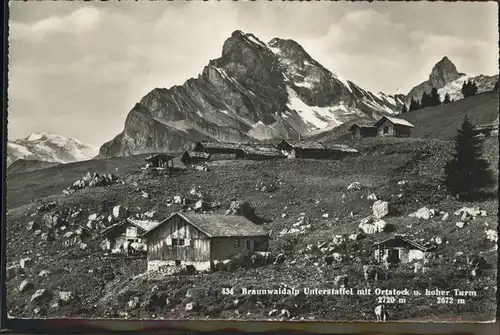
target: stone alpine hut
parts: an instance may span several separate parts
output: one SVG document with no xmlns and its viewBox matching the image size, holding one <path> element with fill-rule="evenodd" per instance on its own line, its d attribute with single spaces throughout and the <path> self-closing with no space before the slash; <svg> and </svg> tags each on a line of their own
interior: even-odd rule
<svg viewBox="0 0 500 335">
<path fill-rule="evenodd" d="M 375 258 L 378 262 L 382 262 L 385 258 L 387 263 L 391 264 L 406 263 L 410 263 L 413 261 L 419 261 L 432 256 L 433 248 L 426 247 L 415 241 L 401 235 L 396 235 L 396 236 L 374 244 L 375 249 L 374 254 Z"/>
<path fill-rule="evenodd" d="M 339 159 L 347 156 L 360 154 L 357 150 L 346 145 L 338 144 L 326 144 L 319 142 L 298 141 L 282 140 L 276 147 L 288 158 L 302 158 L 325 159 Z"/>
</svg>

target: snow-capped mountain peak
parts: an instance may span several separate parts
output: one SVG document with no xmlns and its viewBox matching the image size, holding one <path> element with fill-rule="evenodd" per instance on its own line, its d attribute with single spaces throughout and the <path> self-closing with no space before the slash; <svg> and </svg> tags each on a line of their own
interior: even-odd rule
<svg viewBox="0 0 500 335">
<path fill-rule="evenodd" d="M 59 135 L 44 133 L 33 133 L 23 139 L 12 141 L 8 141 L 7 146 L 7 166 L 18 159 L 35 160 L 54 162 L 66 163 L 91 159 L 96 156 L 98 152 L 98 148 L 85 144 L 80 141 L 73 138 L 69 138 Z"/>
</svg>

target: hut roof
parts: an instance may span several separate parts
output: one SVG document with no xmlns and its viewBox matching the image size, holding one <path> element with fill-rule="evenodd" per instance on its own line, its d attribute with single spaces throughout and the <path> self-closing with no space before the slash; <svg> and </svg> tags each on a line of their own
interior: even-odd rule
<svg viewBox="0 0 500 335">
<path fill-rule="evenodd" d="M 260 145 L 255 147 L 249 146 L 245 146 L 242 150 L 246 153 L 244 154 L 249 154 L 265 156 L 272 156 L 279 157 L 284 155 L 279 150 L 274 147 L 270 146 L 260 146 Z"/>
<path fill-rule="evenodd" d="M 183 154 L 185 155 L 194 158 L 202 158 L 206 159 L 210 158 L 210 154 L 209 153 L 194 151 L 187 151 Z"/>
<path fill-rule="evenodd" d="M 402 241 L 414 247 L 415 248 L 425 252 L 430 250 L 433 248 L 430 248 L 426 247 L 419 243 L 407 237 L 401 235 L 397 235 L 395 236 L 387 239 L 373 244 L 376 246 L 383 245 L 393 241 L 398 240 Z"/>
<path fill-rule="evenodd" d="M 198 145 L 201 145 L 206 148 L 211 149 L 242 149 L 243 145 L 244 144 L 230 142 L 226 142 L 208 141 L 202 141 L 198 142 Z"/>
<path fill-rule="evenodd" d="M 329 150 L 349 152 L 358 152 L 357 150 L 346 145 L 340 144 L 329 144 L 331 143 L 326 144 L 321 142 L 297 141 L 288 141 L 287 139 L 286 143 L 295 148 L 308 149 L 318 149 Z"/>
<path fill-rule="evenodd" d="M 232 237 L 255 236 L 268 236 L 269 234 L 266 230 L 250 221 L 242 216 L 235 216 L 211 214 L 183 213 L 175 212 L 155 227 L 144 234 L 143 236 L 148 235 L 159 227 L 165 224 L 173 217 L 177 215 L 210 237 Z"/>
<path fill-rule="evenodd" d="M 381 118 L 373 125 L 375 126 L 379 126 L 385 120 L 387 120 L 394 124 L 410 127 L 414 128 L 415 126 L 406 120 L 398 118 L 385 116 Z"/>
<path fill-rule="evenodd" d="M 152 229 L 157 226 L 160 222 L 155 220 L 141 220 L 129 218 L 127 218 L 126 221 L 131 224 L 141 229 L 146 232 Z"/>
<path fill-rule="evenodd" d="M 351 130 L 356 127 L 364 129 L 374 129 L 376 128 L 373 124 L 365 122 L 366 123 L 355 123 L 348 129 Z"/>
</svg>

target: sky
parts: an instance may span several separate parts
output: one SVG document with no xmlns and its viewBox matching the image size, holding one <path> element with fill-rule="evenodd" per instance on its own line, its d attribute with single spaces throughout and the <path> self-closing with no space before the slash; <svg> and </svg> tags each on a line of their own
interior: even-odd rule
<svg viewBox="0 0 500 335">
<path fill-rule="evenodd" d="M 189 78 L 198 76 L 211 59 L 220 57 L 224 41 L 237 29 L 254 34 L 266 43 L 274 37 L 289 38 L 298 42 L 315 59 L 331 71 L 371 91 L 406 94 L 411 88 L 428 79 L 432 66 L 445 56 L 450 58 L 461 73 L 490 75 L 498 73 L 497 3 L 446 2 L 256 2 L 140 1 L 136 2 L 22 1 L 10 3 L 9 38 L 8 138 L 12 140 L 25 137 L 34 132 L 52 133 L 74 138 L 98 147 L 122 131 L 127 114 L 138 101 L 153 88 L 180 85 Z"/>
</svg>

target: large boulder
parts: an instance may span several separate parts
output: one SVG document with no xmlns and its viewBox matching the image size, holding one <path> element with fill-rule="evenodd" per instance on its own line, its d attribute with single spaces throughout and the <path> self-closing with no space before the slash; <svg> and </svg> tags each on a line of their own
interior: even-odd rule
<svg viewBox="0 0 500 335">
<path fill-rule="evenodd" d="M 22 281 L 19 287 L 19 291 L 22 292 L 24 292 L 32 288 L 33 288 L 34 284 L 27 280 L 23 280 L 25 281 Z"/>
<path fill-rule="evenodd" d="M 31 297 L 31 303 L 36 304 L 40 304 L 48 300 L 52 297 L 52 292 L 46 289 L 38 289 Z"/>
<path fill-rule="evenodd" d="M 379 220 L 374 223 L 374 224 L 377 230 L 377 232 L 382 232 L 386 230 L 387 228 L 387 223 L 383 220 Z"/>
<path fill-rule="evenodd" d="M 74 294 L 70 291 L 61 291 L 58 293 L 59 297 L 59 301 L 63 303 L 68 303 L 74 299 Z"/>
<path fill-rule="evenodd" d="M 372 205 L 373 215 L 374 217 L 379 219 L 386 216 L 390 213 L 389 203 L 385 201 L 378 200 Z"/>
<path fill-rule="evenodd" d="M 361 188 L 361 184 L 358 182 L 354 182 L 352 183 L 347 186 L 347 190 L 360 190 Z"/>
<path fill-rule="evenodd" d="M 415 217 L 415 218 L 427 220 L 433 217 L 435 213 L 435 211 L 427 208 L 428 207 L 423 207 L 421 208 L 415 212 L 410 214 L 409 216 L 411 217 Z"/>
</svg>

